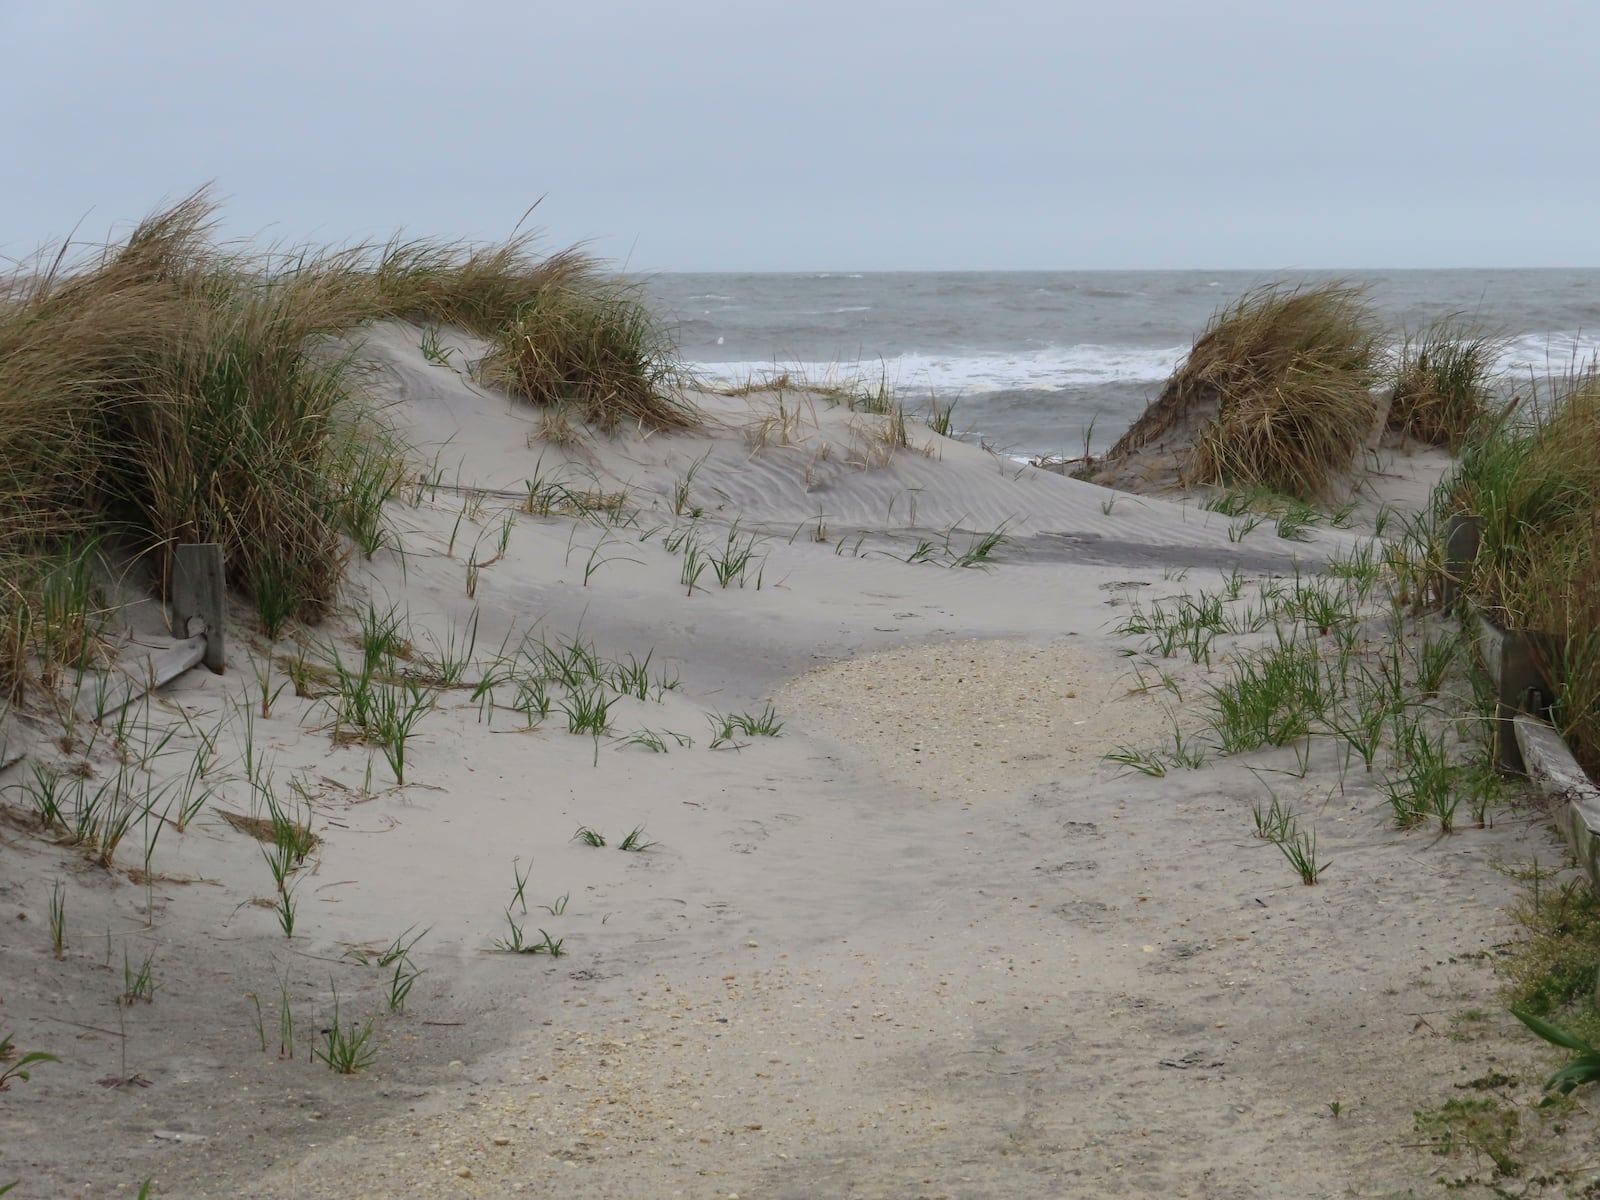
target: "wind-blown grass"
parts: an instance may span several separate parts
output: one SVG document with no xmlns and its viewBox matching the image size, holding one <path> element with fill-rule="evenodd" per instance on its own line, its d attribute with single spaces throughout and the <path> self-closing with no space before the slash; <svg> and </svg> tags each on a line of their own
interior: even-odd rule
<svg viewBox="0 0 1600 1200">
<path fill-rule="evenodd" d="M 422 241 L 342 248 L 263 249 L 217 243 L 211 199 L 203 189 L 145 219 L 121 243 L 83 250 L 70 243 L 0 279 L 0 580 L 0 701 L 16 699 L 47 655 L 39 642 L 52 563 L 94 538 L 109 557 L 140 564 L 157 592 L 166 592 L 176 546 L 204 540 L 222 543 L 230 585 L 253 600 L 266 631 L 275 638 L 290 620 L 316 621 L 330 609 L 345 561 L 354 550 L 370 556 L 390 540 L 381 513 L 404 476 L 403 448 L 366 401 L 358 339 L 347 336 L 373 320 L 404 316 L 460 325 L 496 344 L 483 372 L 537 403 L 559 405 L 599 428 L 682 428 L 694 423 L 693 410 L 671 389 L 671 351 L 632 290 L 607 282 L 592 259 L 574 250 L 539 258 L 528 235 L 489 247 Z"/>
<path fill-rule="evenodd" d="M 565 411 L 607 432 L 630 426 L 653 431 L 683 430 L 699 424 L 695 410 L 681 397 L 671 347 L 633 288 L 623 285 L 567 281 L 563 287 L 540 289 L 492 339 L 495 347 L 480 367 L 480 377 L 549 410 Z"/>
<path fill-rule="evenodd" d="M 1556 676 L 1555 716 L 1580 762 L 1592 773 L 1600 769 L 1600 543 L 1594 533 L 1600 522 L 1600 374 L 1591 368 L 1562 380 L 1548 403 L 1502 414 L 1490 429 L 1465 447 L 1456 473 L 1442 486 L 1435 505 L 1436 521 L 1456 511 L 1482 516 L 1482 540 L 1469 584 L 1470 591 L 1502 624 L 1549 634 L 1551 673 Z"/>
<path fill-rule="evenodd" d="M 1376 425 L 1376 409 L 1369 390 L 1380 372 L 1381 331 L 1361 289 L 1341 282 L 1292 288 L 1276 284 L 1258 288 L 1215 314 L 1159 397 L 1112 449 L 1109 457 L 1116 460 L 1145 446 L 1198 412 L 1209 413 L 1186 450 L 1182 470 L 1185 482 L 1231 486 L 1256 484 L 1297 498 L 1314 499 L 1326 492 L 1333 477 L 1348 467 Z"/>
<path fill-rule="evenodd" d="M 1406 336 L 1399 353 L 1394 390 L 1387 418 L 1388 430 L 1458 452 L 1471 432 L 1488 416 L 1492 394 L 1492 371 L 1503 342 L 1456 319 L 1444 319 Z"/>
</svg>

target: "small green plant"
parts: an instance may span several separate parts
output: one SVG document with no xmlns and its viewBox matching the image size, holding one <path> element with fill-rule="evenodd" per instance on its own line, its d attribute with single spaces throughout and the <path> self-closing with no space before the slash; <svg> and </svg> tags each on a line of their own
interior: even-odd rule
<svg viewBox="0 0 1600 1200">
<path fill-rule="evenodd" d="M 363 742 L 378 746 L 383 752 L 399 785 L 404 785 L 407 745 L 419 721 L 433 708 L 439 693 L 415 679 L 398 675 L 398 659 L 411 657 L 411 643 L 400 631 L 395 610 L 380 615 L 370 606 L 363 617 L 362 660 L 359 667 L 347 665 L 334 647 L 328 651 L 328 665 L 334 680 L 334 691 L 323 700 L 333 714 L 332 735 L 336 743 Z"/>
<path fill-rule="evenodd" d="M 122 1005 L 131 1005 L 137 1002 L 152 1003 L 155 989 L 152 971 L 152 955 L 147 955 L 136 971 L 124 951 L 124 989 L 118 999 Z"/>
<path fill-rule="evenodd" d="M 590 827 L 584 825 L 576 831 L 571 840 L 576 841 L 593 848 L 602 848 L 608 843 L 602 834 Z"/>
<path fill-rule="evenodd" d="M 1228 680 L 1205 688 L 1211 709 L 1206 718 L 1219 739 L 1220 749 L 1227 754 L 1245 753 L 1266 746 L 1285 746 L 1305 739 L 1332 707 L 1338 697 L 1315 648 L 1289 640 L 1270 650 L 1245 655 L 1236 660 Z"/>
<path fill-rule="evenodd" d="M 1565 1095 L 1582 1085 L 1600 1081 L 1600 1050 L 1588 1042 L 1526 1011 L 1513 1007 L 1511 1013 L 1537 1035 L 1553 1045 L 1574 1051 L 1577 1056 L 1550 1077 L 1543 1086 L 1545 1091 L 1556 1090 Z"/>
<path fill-rule="evenodd" d="M 280 1060 L 290 1060 L 295 1056 L 294 1020 L 287 973 L 279 977 L 279 1030 L 280 1046 L 278 1056 Z M 265 1034 L 262 1026 L 260 1001 L 252 992 L 249 997 L 255 1002 L 257 1028 L 263 1040 L 263 1052 L 265 1049 Z"/>
<path fill-rule="evenodd" d="M 390 1012 L 403 1013 L 406 1002 L 415 983 L 423 971 L 412 968 L 408 959 L 403 959 L 394 965 L 394 969 L 388 984 L 387 1000 Z"/>
<path fill-rule="evenodd" d="M 400 935 L 376 956 L 376 965 L 382 968 L 407 959 L 413 947 L 431 931 L 431 927 L 425 928 L 419 933 L 412 934 L 416 926 L 411 926 Z"/>
<path fill-rule="evenodd" d="M 564 939 L 554 939 L 544 930 L 540 928 L 541 941 L 526 941 L 523 926 L 515 920 L 508 909 L 505 914 L 510 932 L 509 938 L 496 939 L 493 949 L 506 953 L 529 954 L 547 954 L 553 957 L 560 957 L 564 952 L 563 948 Z"/>
<path fill-rule="evenodd" d="M 292 939 L 296 921 L 295 901 L 292 887 L 282 887 L 277 892 L 273 904 L 274 912 L 285 938 Z"/>
<path fill-rule="evenodd" d="M 696 474 L 709 456 L 709 451 L 693 463 L 684 474 L 674 484 L 672 500 L 672 510 L 675 516 L 681 516 L 690 511 L 691 507 L 690 500 L 691 487 Z"/>
<path fill-rule="evenodd" d="M 774 709 L 769 703 L 760 714 L 741 713 L 733 714 L 707 713 L 713 732 L 710 748 L 717 749 L 724 745 L 743 746 L 736 739 L 741 736 L 748 737 L 760 736 L 779 737 L 784 723 L 777 719 Z"/>
<path fill-rule="evenodd" d="M 1304 540 L 1302 535 L 1305 530 L 1316 525 L 1320 516 L 1315 509 L 1308 505 L 1294 504 L 1287 508 L 1277 517 L 1275 525 L 1277 535 L 1281 538 L 1295 541 Z"/>
<path fill-rule="evenodd" d="M 995 554 L 1008 540 L 1005 531 L 1010 523 L 1008 519 L 995 529 L 985 533 L 976 533 L 971 537 L 965 550 L 959 553 L 952 552 L 951 566 L 958 568 L 986 568 L 993 560 Z"/>
<path fill-rule="evenodd" d="M 313 815 L 308 794 L 298 780 L 292 780 L 291 784 L 304 801 L 305 809 L 292 812 L 278 800 L 269 776 L 263 776 L 260 789 L 268 809 L 272 845 L 282 848 L 288 865 L 292 868 L 299 868 L 318 843 L 318 838 L 310 827 Z"/>
<path fill-rule="evenodd" d="M 1264 518 L 1257 515 L 1250 515 L 1241 519 L 1230 522 L 1227 532 L 1228 540 L 1233 543 L 1241 542 L 1252 532 L 1263 523 Z"/>
<path fill-rule="evenodd" d="M 1414 1129 L 1425 1137 L 1436 1155 L 1447 1158 L 1466 1149 L 1477 1159 L 1489 1159 L 1495 1179 L 1521 1175 L 1522 1165 L 1511 1153 L 1520 1136 L 1520 1118 L 1517 1109 L 1505 1107 L 1496 1099 L 1485 1097 L 1480 1099 L 1454 1098 L 1433 1109 L 1417 1110 L 1414 1115 Z"/>
<path fill-rule="evenodd" d="M 527 871 L 519 871 L 520 859 L 515 857 L 513 861 L 514 889 L 513 902 L 520 905 L 521 911 L 524 915 L 528 912 L 525 896 L 525 890 L 528 878 L 531 873 L 532 867 L 531 862 Z"/>
<path fill-rule="evenodd" d="M 65 894 L 62 882 L 58 879 L 53 881 L 49 907 L 49 922 L 53 955 L 58 960 L 64 959 L 66 946 L 65 933 Z"/>
<path fill-rule="evenodd" d="M 63 814 L 63 805 L 66 799 L 68 786 L 59 773 L 38 762 L 32 762 L 30 766 L 30 778 L 17 786 L 30 802 L 37 817 L 41 829 L 47 832 L 65 828 L 67 823 Z"/>
<path fill-rule="evenodd" d="M 1451 833 L 1454 827 L 1454 814 L 1463 796 L 1459 784 L 1463 771 L 1449 762 L 1443 730 L 1430 732 L 1421 722 L 1403 713 L 1396 713 L 1393 721 L 1398 764 L 1397 773 L 1385 779 L 1383 788 L 1398 827 L 1411 828 L 1431 817 L 1437 818 L 1442 832 Z"/>
<path fill-rule="evenodd" d="M 551 904 L 540 906 L 553 916 L 559 916 L 564 914 L 570 897 L 570 893 L 564 893 Z"/>
<path fill-rule="evenodd" d="M 1104 755 L 1106 761 L 1114 762 L 1150 777 L 1159 778 L 1165 777 L 1167 771 L 1166 766 L 1158 755 L 1152 752 L 1134 750 L 1128 747 L 1120 747 L 1115 751 Z"/>
<path fill-rule="evenodd" d="M 1280 843 L 1290 836 L 1295 824 L 1292 812 L 1282 804 L 1276 795 L 1271 795 L 1269 806 L 1264 810 L 1259 801 L 1253 806 L 1254 836 L 1270 842 Z"/>
<path fill-rule="evenodd" d="M 450 367 L 452 358 L 459 352 L 456 347 L 441 347 L 438 328 L 425 327 L 422 331 L 420 350 L 427 362 L 435 366 Z"/>
<path fill-rule="evenodd" d="M 340 1002 L 337 990 L 330 979 L 333 995 L 334 1010 L 331 1025 L 324 1033 L 323 1045 L 313 1047 L 313 1055 L 338 1073 L 347 1075 L 355 1073 L 369 1066 L 376 1054 L 370 1040 L 374 1028 L 370 1016 L 362 1026 L 352 1022 L 347 1029 L 341 1022 Z"/>
<path fill-rule="evenodd" d="M 286 677 L 274 687 L 272 683 L 271 656 L 258 661 L 253 655 L 248 657 L 255 673 L 256 693 L 259 700 L 259 714 L 264 719 L 269 719 L 274 704 L 283 691 L 293 681 Z"/>
<path fill-rule="evenodd" d="M 430 931 L 426 928 L 415 934 L 413 925 L 401 934 L 376 956 L 376 965 L 381 968 L 394 967 L 388 983 L 387 999 L 390 1012 L 403 1012 L 406 1001 L 417 979 L 425 972 L 415 967 L 410 957 L 411 950 Z"/>
<path fill-rule="evenodd" d="M 1173 737 L 1172 748 L 1166 752 L 1167 761 L 1171 765 L 1196 770 L 1205 764 L 1206 746 L 1195 737 L 1191 736 L 1186 738 L 1175 716 L 1171 718 Z"/>
<path fill-rule="evenodd" d="M 1390 718 L 1390 710 L 1378 703 L 1370 703 L 1365 707 L 1359 707 L 1352 713 L 1330 715 L 1326 720 L 1327 728 L 1345 742 L 1350 751 L 1360 755 L 1366 772 L 1370 773 L 1382 743 L 1384 729 Z"/>
<path fill-rule="evenodd" d="M 259 1042 L 261 1051 L 265 1053 L 267 1049 L 267 1039 L 265 1031 L 264 1017 L 258 994 L 251 992 L 245 994 L 245 998 L 252 1003 L 254 1016 L 253 1021 Z"/>
<path fill-rule="evenodd" d="M 954 398 L 942 406 L 936 399 L 931 399 L 925 423 L 931 431 L 943 437 L 950 437 L 952 433 L 952 414 L 957 402 Z"/>
<path fill-rule="evenodd" d="M 420 721 L 434 706 L 438 694 L 413 681 L 406 680 L 381 689 L 378 694 L 377 717 L 372 733 L 382 750 L 398 785 L 404 785 L 407 746 L 411 735 Z"/>
<path fill-rule="evenodd" d="M 1291 826 L 1276 843 L 1303 883 L 1309 886 L 1318 883 L 1321 875 L 1328 867 L 1328 863 L 1317 863 L 1317 845 L 1315 833 L 1296 829 Z"/>
<path fill-rule="evenodd" d="M 731 582 L 737 581 L 742 589 L 751 567 L 763 561 L 765 556 L 758 553 L 759 540 L 753 535 L 741 539 L 736 520 L 727 533 L 724 545 L 719 548 L 706 551 L 706 560 L 721 588 L 726 589 Z M 760 574 L 758 570 L 757 589 L 760 589 Z"/>
<path fill-rule="evenodd" d="M 1416 654 L 1416 686 L 1424 697 L 1437 696 L 1460 653 L 1461 647 L 1459 640 L 1455 635 L 1446 633 L 1436 638 L 1431 636 L 1424 638 Z"/>
<path fill-rule="evenodd" d="M 635 732 L 620 741 L 617 748 L 621 749 L 631 746 L 639 746 L 649 750 L 654 753 L 664 754 L 669 752 L 669 748 L 664 737 L 651 729 L 643 729 Z"/>
<path fill-rule="evenodd" d="M 28 1082 L 31 1078 L 30 1067 L 43 1063 L 60 1063 L 60 1057 L 44 1052 L 32 1052 L 16 1056 L 11 1035 L 0 1037 L 0 1071 L 0 1093 L 9 1089 L 14 1081 Z"/>
<path fill-rule="evenodd" d="M 618 844 L 617 848 L 623 851 L 632 852 L 641 852 L 651 849 L 659 843 L 644 839 L 644 826 L 635 826 Z"/>
<path fill-rule="evenodd" d="M 686 594 L 692 596 L 700 578 L 711 563 L 704 549 L 692 539 L 685 544 L 683 563 L 680 573 L 680 583 L 686 588 Z"/>
<path fill-rule="evenodd" d="M 454 688 L 462 685 L 474 660 L 480 616 L 479 608 L 475 607 L 460 633 L 452 624 L 443 642 L 433 638 L 433 653 L 426 657 L 431 682 L 445 688 Z"/>
<path fill-rule="evenodd" d="M 558 706 L 567 717 L 569 732 L 576 734 L 590 734 L 598 738 L 606 734 L 611 726 L 609 711 L 612 701 L 600 687 L 572 693 L 559 702 Z"/>
</svg>

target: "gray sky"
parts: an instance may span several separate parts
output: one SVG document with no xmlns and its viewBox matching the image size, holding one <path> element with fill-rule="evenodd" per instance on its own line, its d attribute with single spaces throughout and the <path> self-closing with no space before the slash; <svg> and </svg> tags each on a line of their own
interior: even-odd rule
<svg viewBox="0 0 1600 1200">
<path fill-rule="evenodd" d="M 551 248 L 586 239 L 600 255 L 644 270 L 1221 268 L 1600 265 L 1600 4 L 1593 0 L 970 0 L 675 0 L 181 1 L 0 0 L 7 134 L 0 185 L 0 252 L 15 257 L 73 229 L 94 240 L 211 180 L 229 233 L 341 243 L 395 232 L 491 240 L 506 235 L 532 201 Z"/>
</svg>

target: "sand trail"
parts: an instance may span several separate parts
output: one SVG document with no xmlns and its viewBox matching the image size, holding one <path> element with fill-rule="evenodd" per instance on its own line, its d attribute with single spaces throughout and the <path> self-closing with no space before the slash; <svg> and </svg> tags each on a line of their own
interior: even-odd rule
<svg viewBox="0 0 1600 1200">
<path fill-rule="evenodd" d="M 241 613 L 223 677 L 191 672 L 151 704 L 152 732 L 214 730 L 229 764 L 213 807 L 249 812 L 246 749 L 285 797 L 305 795 L 321 842 L 296 879 L 300 915 L 292 940 L 277 927 L 260 847 L 212 812 L 155 845 L 148 887 L 3 826 L 0 1032 L 64 1058 L 6 1095 L 4 1159 L 21 1197 L 99 1195 L 147 1177 L 172 1196 L 1330 1196 L 1425 1186 L 1435 1164 L 1407 1145 L 1412 1107 L 1482 1069 L 1484 1048 L 1451 1025 L 1460 1010 L 1498 1011 L 1488 956 L 1507 939 L 1507 881 L 1490 864 L 1553 853 L 1534 814 L 1441 840 L 1389 829 L 1374 785 L 1323 753 L 1296 779 L 1286 751 L 1145 779 L 1102 757 L 1191 727 L 1202 667 L 1183 675 L 1184 696 L 1137 691 L 1112 627 L 1134 593 L 1145 603 L 1241 571 L 1308 569 L 1355 537 L 1338 531 L 1291 543 L 1264 528 L 1233 542 L 1225 518 L 1176 503 L 1117 495 L 940 440 L 863 467 L 845 453 L 857 415 L 816 406 L 789 446 L 751 445 L 771 398 L 722 399 L 705 435 L 605 440 L 561 450 L 528 439 L 538 420 L 419 354 L 415 331 L 396 324 L 373 330 L 374 384 L 413 443 L 424 482 L 389 506 L 401 548 L 353 564 L 341 614 L 308 640 L 354 652 L 358 611 L 402 613 L 422 651 L 476 624 L 478 670 L 519 646 L 586 646 L 610 664 L 647 661 L 657 687 L 612 701 L 613 737 L 573 736 L 559 706 L 530 729 L 506 690 L 489 710 L 465 686 L 443 689 L 419 726 L 402 787 L 365 748 L 331 738 L 327 703 L 285 689 L 263 717 L 257 673 L 282 681 L 297 647 L 269 644 Z M 1331 868 L 1318 887 L 1301 886 L 1274 847 L 1249 835 L 1263 778 L 1315 826 Z M 670 533 L 693 519 L 700 538 L 756 535 L 760 575 L 688 589 Z M 526 512 L 527 480 L 553 473 L 632 498 L 626 523 Z M 330 1020 L 335 988 L 344 1013 L 374 1016 L 374 1062 L 348 1078 L 307 1059 Z M 995 529 L 1009 534 L 987 570 L 904 560 L 929 531 Z M 406 1011 L 390 1014 L 374 954 L 405 930 L 424 930 Z M 160 984 L 152 1004 L 117 1005 L 122 954 L 152 956 Z M 495 953 L 512 920 L 562 939 L 562 956 Z M 782 736 L 716 739 L 717 721 L 772 705 Z M 71 938 L 63 961 L 51 955 L 45 910 L 54 880 L 66 884 Z M 1475 1033 L 1527 1050 L 1497 1014 Z M 657 845 L 629 855 L 614 843 L 636 826 Z M 579 825 L 608 835 L 602 850 L 572 840 Z M 41 731 L 36 760 L 58 760 Z"/>
</svg>

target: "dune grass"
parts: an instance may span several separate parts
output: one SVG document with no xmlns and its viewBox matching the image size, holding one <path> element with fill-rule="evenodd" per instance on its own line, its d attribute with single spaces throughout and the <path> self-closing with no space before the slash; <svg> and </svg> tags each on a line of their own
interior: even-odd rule
<svg viewBox="0 0 1600 1200">
<path fill-rule="evenodd" d="M 1434 511 L 1438 522 L 1452 513 L 1476 513 L 1483 517 L 1482 540 L 1469 585 L 1472 594 L 1504 625 L 1552 634 L 1550 671 L 1556 683 L 1555 716 L 1581 764 L 1592 773 L 1600 772 L 1600 544 L 1594 531 L 1600 524 L 1600 374 L 1593 367 L 1561 379 L 1547 401 L 1504 412 L 1464 448 L 1458 469 L 1441 489 Z"/>
<path fill-rule="evenodd" d="M 1458 452 L 1478 425 L 1490 414 L 1493 368 L 1504 341 L 1458 319 L 1446 317 L 1404 337 L 1395 366 L 1395 383 L 1387 420 L 1388 431 Z"/>
<path fill-rule="evenodd" d="M 0 279 L 0 580 L 0 703 L 14 701 L 56 661 L 83 663 L 84 639 L 63 629 L 93 627 L 87 588 L 74 621 L 53 610 L 52 586 L 92 543 L 105 561 L 133 562 L 164 595 L 176 545 L 201 541 L 222 542 L 230 585 L 253 600 L 268 636 L 277 637 L 291 620 L 315 621 L 329 610 L 345 562 L 352 553 L 372 554 L 389 540 L 381 512 L 405 477 L 404 451 L 365 397 L 359 348 L 346 335 L 379 318 L 414 318 L 459 325 L 493 343 L 483 374 L 538 404 L 556 406 L 601 429 L 684 429 L 696 418 L 674 387 L 670 349 L 634 292 L 608 281 L 595 262 L 575 249 L 540 258 L 527 235 L 488 248 L 425 240 L 343 248 L 258 248 L 217 242 L 214 205 L 203 189 L 145 219 L 121 243 L 79 250 L 70 243 Z"/>
<path fill-rule="evenodd" d="M 1326 494 L 1334 477 L 1349 467 L 1375 428 L 1376 410 L 1370 390 L 1382 371 L 1382 330 L 1360 287 L 1336 282 L 1292 287 L 1276 283 L 1255 289 L 1215 314 L 1156 400 L 1114 446 L 1108 457 L 1114 461 L 1144 447 L 1177 426 L 1205 414 L 1181 465 L 1184 483 L 1260 487 L 1309 501 Z"/>
<path fill-rule="evenodd" d="M 654 432 L 689 429 L 699 424 L 697 414 L 678 389 L 678 373 L 669 344 L 632 286 L 584 282 L 581 286 L 567 279 L 561 287 L 541 289 L 491 336 L 494 348 L 480 366 L 480 377 L 544 408 L 572 413 L 585 424 L 610 432 L 626 426 Z"/>
</svg>

